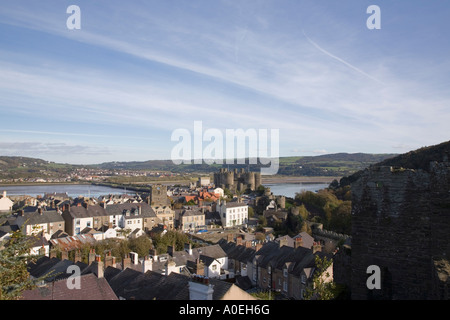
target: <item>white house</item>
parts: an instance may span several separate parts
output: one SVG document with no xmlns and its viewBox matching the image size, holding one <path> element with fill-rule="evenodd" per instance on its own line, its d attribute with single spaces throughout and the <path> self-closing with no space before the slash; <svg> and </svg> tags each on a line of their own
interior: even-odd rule
<svg viewBox="0 0 450 320">
<path fill-rule="evenodd" d="M 221 197 L 224 197 L 224 190 L 222 188 L 218 187 L 214 189 L 213 188 L 213 193 L 216 194 L 217 194 Z"/>
<path fill-rule="evenodd" d="M 6 195 L 6 191 L 3 191 L 3 194 L 1 198 L 0 199 L 0 212 L 8 212 L 12 210 L 13 202 L 13 201 L 9 199 Z"/>
<path fill-rule="evenodd" d="M 246 225 L 248 221 L 248 207 L 245 203 L 237 202 L 229 202 L 227 203 L 224 199 L 221 203 L 219 199 L 216 207 L 216 211 L 219 212 L 223 228 L 233 227 L 242 225 Z"/>
<path fill-rule="evenodd" d="M 216 244 L 199 248 L 192 249 L 192 255 L 194 262 L 198 259 L 202 260 L 205 266 L 204 269 L 204 275 L 210 278 L 226 278 L 228 271 L 228 256 L 220 246 L 221 245 Z"/>
</svg>

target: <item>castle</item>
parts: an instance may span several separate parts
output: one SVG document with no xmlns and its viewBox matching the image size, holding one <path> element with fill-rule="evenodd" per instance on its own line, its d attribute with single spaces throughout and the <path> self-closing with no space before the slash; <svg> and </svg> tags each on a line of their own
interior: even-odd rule
<svg viewBox="0 0 450 320">
<path fill-rule="evenodd" d="M 233 192 L 240 191 L 244 191 L 248 189 L 254 192 L 261 184 L 261 173 L 257 172 L 252 172 L 246 171 L 243 168 L 239 170 L 235 168 L 232 172 L 225 168 L 221 168 L 219 172 L 214 173 L 214 183 L 216 187 L 226 188 Z"/>
</svg>

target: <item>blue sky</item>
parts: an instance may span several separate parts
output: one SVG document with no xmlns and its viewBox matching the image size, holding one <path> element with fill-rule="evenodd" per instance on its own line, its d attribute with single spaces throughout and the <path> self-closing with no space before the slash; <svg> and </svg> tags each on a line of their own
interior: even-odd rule
<svg viewBox="0 0 450 320">
<path fill-rule="evenodd" d="M 203 121 L 203 128 L 232 129 L 280 129 L 280 156 L 315 155 L 340 152 L 401 153 L 449 140 L 450 106 L 450 3 L 445 0 L 420 1 L 354 0 L 256 0 L 250 1 L 220 0 L 111 1 L 113 0 L 0 1 L 0 155 L 15 155 L 35 157 L 57 162 L 85 164 L 113 161 L 140 161 L 152 159 L 169 159 L 175 143 L 170 140 L 173 130 L 184 128 L 193 132 L 194 121 Z M 367 7 L 374 4 L 381 8 L 381 30 L 370 30 L 366 27 Z M 68 30 L 66 8 L 77 4 L 81 10 L 81 30 Z"/>
</svg>

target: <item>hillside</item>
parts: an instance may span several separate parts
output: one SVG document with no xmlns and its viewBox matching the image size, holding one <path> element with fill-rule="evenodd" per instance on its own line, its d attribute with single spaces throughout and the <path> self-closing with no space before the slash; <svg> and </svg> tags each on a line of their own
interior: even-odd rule
<svg viewBox="0 0 450 320">
<path fill-rule="evenodd" d="M 36 177 L 58 177 L 67 175 L 76 168 L 81 167 L 79 166 L 64 164 L 60 164 L 36 158 L 22 157 L 18 157 L 0 156 L 0 178 L 5 179 L 14 179 Z"/>
<path fill-rule="evenodd" d="M 450 151 L 450 140 L 437 145 L 425 147 L 403 154 L 383 160 L 371 165 L 374 166 L 385 166 L 400 167 L 410 169 L 421 169 L 425 171 L 429 171 L 431 162 L 435 161 L 442 162 L 445 158 L 449 159 Z M 358 171 L 341 179 L 340 184 L 342 186 L 348 185 L 357 180 L 362 171 Z"/>
<path fill-rule="evenodd" d="M 70 175 L 75 170 L 80 168 L 105 170 L 151 171 L 168 172 L 186 174 L 206 174 L 216 172 L 221 168 L 236 169 L 244 168 L 253 171 L 259 171 L 262 165 L 235 164 L 225 165 L 189 164 L 176 165 L 170 160 L 157 160 L 122 162 L 111 162 L 89 165 L 73 165 L 56 163 L 34 158 L 0 156 L 0 179 L 12 179 L 42 177 L 62 177 Z M 348 176 L 375 163 L 394 157 L 396 155 L 390 154 L 372 154 L 356 153 L 354 154 L 342 153 L 324 155 L 303 157 L 299 156 L 293 157 L 281 157 L 278 174 L 284 176 Z"/>
<path fill-rule="evenodd" d="M 376 163 L 395 156 L 395 154 L 373 154 L 357 153 L 353 154 L 345 153 L 334 154 L 315 156 L 280 157 L 280 162 L 278 174 L 290 176 L 345 176 L 367 167 L 372 164 Z M 215 172 L 220 168 L 238 169 L 243 168 L 258 172 L 262 165 L 245 164 L 241 165 L 237 164 L 224 165 L 190 164 L 177 165 L 173 164 L 171 160 L 150 160 L 141 162 L 111 162 L 95 165 L 95 167 L 103 169 L 145 170 L 153 170 L 168 171 L 176 173 L 192 173 L 196 172 L 203 173 L 208 173 Z M 246 163 L 249 163 L 247 158 Z"/>
</svg>

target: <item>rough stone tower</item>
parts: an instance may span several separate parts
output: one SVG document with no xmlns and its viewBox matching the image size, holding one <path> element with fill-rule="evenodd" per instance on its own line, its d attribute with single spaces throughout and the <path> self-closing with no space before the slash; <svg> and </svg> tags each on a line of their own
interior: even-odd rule
<svg viewBox="0 0 450 320">
<path fill-rule="evenodd" d="M 169 204 L 167 193 L 167 186 L 165 186 L 160 184 L 156 184 L 151 186 L 150 191 L 150 202 L 149 204 L 153 206 L 164 206 Z"/>
<path fill-rule="evenodd" d="M 450 277 L 442 277 L 442 266 L 449 266 L 450 250 L 450 168 L 448 161 L 431 163 L 429 170 L 396 168 L 391 166 L 373 167 L 365 170 L 352 185 L 352 280 L 351 289 L 352 299 L 448 299 L 450 295 Z M 368 288 L 367 281 L 370 274 L 367 269 L 372 265 L 378 266 L 381 272 L 380 277 L 381 289 Z"/>
</svg>

